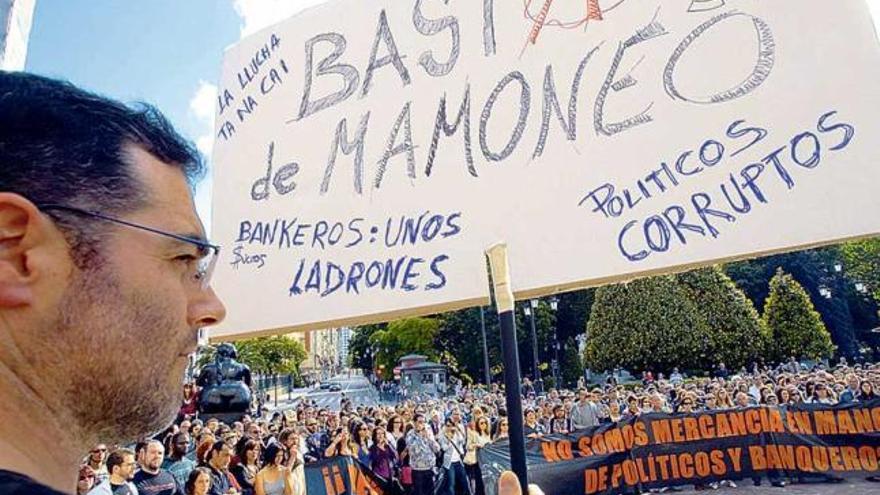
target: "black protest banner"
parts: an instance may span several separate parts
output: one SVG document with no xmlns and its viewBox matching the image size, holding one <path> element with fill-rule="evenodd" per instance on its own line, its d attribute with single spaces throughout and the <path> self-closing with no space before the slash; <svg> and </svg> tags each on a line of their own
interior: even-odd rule
<svg viewBox="0 0 880 495">
<path fill-rule="evenodd" d="M 355 459 L 348 456 L 338 456 L 305 466 L 306 492 L 310 495 L 390 495 L 397 493 L 391 483 L 373 474 L 370 470 Z"/>
<path fill-rule="evenodd" d="M 550 435 L 527 442 L 527 458 L 530 481 L 539 485 L 547 495 L 581 493 L 588 495 L 634 492 L 653 488 L 773 475 L 787 475 L 877 473 L 880 456 L 880 400 L 837 406 L 803 404 L 784 407 L 755 407 L 686 414 L 646 414 L 620 422 L 578 431 L 568 435 Z M 481 449 L 480 458 L 488 494 L 493 495 L 495 483 L 502 470 L 509 468 L 508 442 L 498 442 Z"/>
</svg>

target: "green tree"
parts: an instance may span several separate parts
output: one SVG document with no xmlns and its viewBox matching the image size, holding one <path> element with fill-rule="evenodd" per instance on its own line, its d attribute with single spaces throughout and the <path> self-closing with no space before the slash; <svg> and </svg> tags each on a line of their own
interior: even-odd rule
<svg viewBox="0 0 880 495">
<path fill-rule="evenodd" d="M 443 314 L 442 323 L 435 341 L 436 348 L 444 350 L 440 357 L 440 362 L 448 365 L 453 373 L 463 379 L 479 383 L 484 381 L 484 366 L 480 316 L 480 308 L 471 308 Z M 483 312 L 486 329 L 486 335 L 490 366 L 501 363 L 500 340 L 497 313 L 492 307 L 485 307 Z"/>
<path fill-rule="evenodd" d="M 562 386 L 571 388 L 576 384 L 578 379 L 583 376 L 584 368 L 583 360 L 578 351 L 578 345 L 574 337 L 570 337 L 564 343 L 562 351 L 560 354 L 560 374 Z"/>
<path fill-rule="evenodd" d="M 266 374 L 291 374 L 299 377 L 301 363 L 306 359 L 307 354 L 302 344 L 298 341 L 286 336 L 271 336 L 242 340 L 234 343 L 237 351 L 237 360 L 242 363 L 248 365 L 252 372 Z M 213 362 L 217 347 L 209 346 L 203 352 L 198 362 L 198 366 Z"/>
<path fill-rule="evenodd" d="M 795 279 L 780 268 L 770 282 L 770 292 L 764 308 L 763 319 L 772 334 L 774 356 L 778 362 L 792 355 L 814 359 L 830 357 L 834 350 L 830 335 L 805 290 Z"/>
<path fill-rule="evenodd" d="M 700 368 L 704 363 L 709 341 L 709 333 L 707 324 L 686 291 L 674 276 L 660 276 L 633 281 L 629 283 L 602 287 L 597 290 L 588 325 L 588 337 L 584 360 L 591 369 L 608 370 L 618 366 L 633 370 L 649 369 L 666 372 L 677 366 L 684 369 Z"/>
<path fill-rule="evenodd" d="M 435 338 L 439 330 L 441 322 L 438 318 L 409 318 L 390 322 L 385 329 L 375 331 L 370 338 L 370 342 L 377 349 L 375 361 L 378 368 L 386 370 L 384 377 L 387 378 L 391 376 L 391 370 L 396 367 L 399 359 L 408 354 L 419 354 L 424 355 L 433 360 L 438 359 L 439 354 L 434 345 Z"/>
<path fill-rule="evenodd" d="M 373 357 L 371 353 L 371 339 L 374 333 L 387 328 L 387 324 L 376 324 L 372 325 L 366 325 L 353 328 L 353 333 L 349 345 L 349 365 L 353 368 L 361 369 L 370 371 L 374 369 Z"/>
<path fill-rule="evenodd" d="M 809 295 L 828 330 L 839 354 L 848 357 L 854 356 L 858 351 L 857 335 L 878 325 L 875 302 L 855 290 L 855 276 L 860 270 L 851 267 L 845 254 L 848 244 L 788 253 L 725 265 L 725 271 L 759 308 L 763 307 L 769 292 L 769 283 L 779 267 L 790 274 L 799 282 Z M 871 260 L 868 253 L 866 259 Z"/>
<path fill-rule="evenodd" d="M 880 238 L 872 238 L 864 240 L 846 243 L 842 245 L 841 251 L 844 258 L 847 270 L 852 278 L 865 285 L 867 290 L 871 292 L 876 300 L 880 303 Z"/>
<path fill-rule="evenodd" d="M 769 331 L 761 319 L 752 302 L 718 266 L 703 268 L 680 274 L 677 278 L 695 307 L 707 324 L 709 339 L 706 360 L 702 367 L 721 362 L 734 369 L 756 362 L 763 358 L 765 349 L 769 343 Z"/>
</svg>

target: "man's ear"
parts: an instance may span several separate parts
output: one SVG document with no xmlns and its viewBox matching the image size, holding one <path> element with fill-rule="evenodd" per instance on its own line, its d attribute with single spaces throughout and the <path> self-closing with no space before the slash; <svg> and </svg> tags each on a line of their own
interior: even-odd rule
<svg viewBox="0 0 880 495">
<path fill-rule="evenodd" d="M 40 270 L 36 269 L 32 258 L 34 250 L 47 241 L 46 229 L 51 225 L 41 214 L 38 208 L 26 198 L 13 193 L 0 193 L 0 308 L 16 307 L 31 304 L 34 300 L 33 283 Z"/>
</svg>

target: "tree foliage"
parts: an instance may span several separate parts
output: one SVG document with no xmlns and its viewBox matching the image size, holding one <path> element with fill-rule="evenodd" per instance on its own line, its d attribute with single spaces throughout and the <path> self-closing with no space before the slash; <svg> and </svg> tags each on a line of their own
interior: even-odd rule
<svg viewBox="0 0 880 495">
<path fill-rule="evenodd" d="M 830 335 L 804 289 L 792 276 L 779 269 L 770 282 L 770 292 L 765 304 L 763 318 L 772 335 L 774 356 L 777 361 L 785 360 L 788 356 L 804 357 L 815 359 L 830 357 L 834 350 Z"/>
<path fill-rule="evenodd" d="M 588 367 L 599 370 L 608 370 L 619 366 L 627 369 L 638 370 L 650 369 L 667 372 L 674 367 L 689 369 L 700 367 L 705 359 L 709 341 L 709 330 L 705 319 L 699 312 L 683 287 L 674 276 L 660 276 L 633 281 L 629 283 L 602 287 L 597 290 L 591 316 L 587 326 L 588 336 L 585 360 Z"/>
<path fill-rule="evenodd" d="M 247 365 L 253 373 L 273 374 L 288 374 L 299 375 L 300 364 L 306 359 L 307 354 L 301 342 L 286 336 L 274 336 L 270 337 L 261 337 L 234 342 L 237 352 L 237 361 Z M 203 351 L 198 363 L 199 367 L 213 361 L 216 353 L 216 347 L 210 345 Z"/>
<path fill-rule="evenodd" d="M 847 243 L 842 245 L 841 249 L 846 265 L 851 277 L 857 281 L 865 285 L 867 290 L 872 293 L 875 300 L 880 301 L 880 238 L 873 238 L 864 240 Z"/>
<path fill-rule="evenodd" d="M 707 353 L 707 359 L 702 364 L 705 369 L 721 362 L 734 369 L 749 365 L 762 359 L 770 339 L 769 331 L 752 303 L 733 281 L 716 266 L 703 268 L 677 275 L 677 279 L 682 285 L 688 297 L 707 324 L 709 337 Z"/>
<path fill-rule="evenodd" d="M 353 328 L 353 333 L 349 345 L 349 366 L 359 369 L 368 370 L 374 369 L 373 357 L 370 349 L 371 345 L 371 339 L 374 333 L 387 328 L 387 324 L 376 324 L 372 325 L 365 325 Z"/>
<path fill-rule="evenodd" d="M 435 318 L 407 318 L 389 323 L 385 329 L 376 330 L 369 339 L 376 349 L 375 364 L 377 368 L 387 370 L 388 377 L 400 358 L 408 354 L 419 354 L 424 355 L 433 360 L 438 359 L 438 351 L 433 344 L 440 327 L 441 321 Z"/>
<path fill-rule="evenodd" d="M 860 332 L 864 335 L 866 331 L 878 325 L 876 301 L 856 291 L 855 284 L 859 279 L 859 269 L 853 266 L 847 253 L 855 243 L 789 253 L 725 265 L 725 271 L 755 304 L 759 308 L 764 306 L 769 293 L 769 282 L 779 268 L 792 275 L 808 293 L 830 334 L 839 354 L 848 357 L 854 357 L 858 350 L 857 338 Z M 870 260 L 870 251 L 864 256 Z"/>
</svg>

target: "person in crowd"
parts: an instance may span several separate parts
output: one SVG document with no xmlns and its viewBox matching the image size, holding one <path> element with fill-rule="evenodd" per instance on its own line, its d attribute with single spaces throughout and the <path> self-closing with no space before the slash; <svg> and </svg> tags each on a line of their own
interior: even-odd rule
<svg viewBox="0 0 880 495">
<path fill-rule="evenodd" d="M 597 426 L 599 422 L 595 404 L 591 400 L 589 393 L 585 388 L 578 389 L 578 399 L 572 409 L 571 415 L 572 427 L 576 430 Z"/>
<path fill-rule="evenodd" d="M 494 436 L 493 440 L 501 440 L 509 438 L 509 421 L 507 417 L 501 417 L 497 424 L 497 430 Z"/>
<path fill-rule="evenodd" d="M 208 468 L 202 467 L 195 467 L 190 473 L 184 485 L 184 491 L 185 495 L 209 495 L 211 487 L 211 472 Z"/>
<path fill-rule="evenodd" d="M 859 393 L 859 386 L 860 382 L 858 376 L 854 373 L 848 373 L 846 376 L 846 386 L 838 395 L 838 402 L 841 404 L 849 404 L 856 401 Z"/>
<path fill-rule="evenodd" d="M 132 108 L 82 90 L 68 83 L 23 72 L 0 72 L 0 255 L 0 340 L 7 352 L 0 353 L 0 366 L 9 372 L 0 376 L 0 441 L 5 447 L 0 483 L 6 491 L 20 490 L 36 495 L 73 492 L 82 455 L 99 442 L 126 444 L 164 428 L 176 418 L 179 408 L 180 382 L 189 354 L 195 350 L 198 330 L 223 320 L 226 310 L 210 288 L 211 261 L 220 248 L 208 242 L 194 206 L 191 187 L 204 172 L 204 163 L 195 147 L 179 136 L 159 111 L 145 105 Z M 33 463 L 33 443 L 53 444 L 52 454 Z"/>
<path fill-rule="evenodd" d="M 196 386 L 192 382 L 188 382 L 183 385 L 182 399 L 180 408 L 178 412 L 179 421 L 188 417 L 192 417 L 198 413 L 198 398 Z"/>
<path fill-rule="evenodd" d="M 186 457 L 190 444 L 190 439 L 189 434 L 182 430 L 174 435 L 171 440 L 171 449 L 170 454 L 163 462 L 161 467 L 173 475 L 179 486 L 184 486 L 189 478 L 190 473 L 196 466 L 195 461 Z"/>
<path fill-rule="evenodd" d="M 306 449 L 305 460 L 308 462 L 316 462 L 324 458 L 324 453 L 327 449 L 330 443 L 330 438 L 326 429 L 319 425 L 318 421 L 314 419 L 305 419 L 306 431 Z"/>
<path fill-rule="evenodd" d="M 407 435 L 406 440 L 409 463 L 412 470 L 412 495 L 434 495 L 434 469 L 437 454 L 442 450 L 439 444 L 435 439 L 427 422 L 426 417 L 422 414 L 416 414 L 414 418 L 414 427 Z"/>
<path fill-rule="evenodd" d="M 360 420 L 350 423 L 350 437 L 351 439 L 349 447 L 352 454 L 358 461 L 365 465 L 369 465 L 370 441 L 370 433 L 367 424 Z"/>
<path fill-rule="evenodd" d="M 464 460 L 465 470 L 471 486 L 470 493 L 477 495 L 485 495 L 485 488 L 482 477 L 482 472 L 478 457 L 478 451 L 487 445 L 491 442 L 491 433 L 489 419 L 487 416 L 481 413 L 471 426 L 467 431 L 467 451 Z"/>
<path fill-rule="evenodd" d="M 461 495 L 470 493 L 469 483 L 463 462 L 466 449 L 466 438 L 454 420 L 450 417 L 445 421 L 444 430 L 439 438 L 439 444 L 443 454 L 442 467 L 446 475 L 442 493 L 449 495 Z"/>
<path fill-rule="evenodd" d="M 273 444 L 265 449 L 263 460 L 263 468 L 257 473 L 254 484 L 255 490 L 255 495 L 293 495 L 293 489 L 290 482 L 289 469 L 284 465 L 285 451 L 281 445 Z"/>
<path fill-rule="evenodd" d="M 404 418 L 396 414 L 393 415 L 388 418 L 388 427 L 387 436 L 390 444 L 397 446 L 399 440 L 403 440 L 405 433 L 405 426 Z"/>
<path fill-rule="evenodd" d="M 813 395 L 810 400 L 810 403 L 817 404 L 833 405 L 837 403 L 837 401 L 832 394 L 825 383 L 820 382 L 815 385 L 813 392 Z"/>
<path fill-rule="evenodd" d="M 134 476 L 132 480 L 141 495 L 177 495 L 181 490 L 174 476 L 169 472 L 161 468 L 164 458 L 164 448 L 161 442 L 157 440 L 150 440 L 146 444 L 140 465 L 140 469 Z"/>
<path fill-rule="evenodd" d="M 81 466 L 78 478 L 76 490 L 76 495 L 86 495 L 97 484 L 95 472 L 89 465 L 85 464 Z"/>
<path fill-rule="evenodd" d="M 240 440 L 236 446 L 236 457 L 239 461 L 230 468 L 230 472 L 234 475 L 242 491 L 242 495 L 254 495 L 254 483 L 256 475 L 260 468 L 259 462 L 261 454 L 259 440 L 245 436 Z"/>
<path fill-rule="evenodd" d="M 544 426 L 538 422 L 538 414 L 536 410 L 532 408 L 527 408 L 524 412 L 524 424 L 523 424 L 525 436 L 533 439 L 541 437 L 545 434 Z"/>
<path fill-rule="evenodd" d="M 859 392 L 857 396 L 857 400 L 861 402 L 865 402 L 874 400 L 878 397 L 871 382 L 866 380 L 862 380 L 859 386 Z"/>
<path fill-rule="evenodd" d="M 107 458 L 106 464 L 110 474 L 108 479 L 94 487 L 89 493 L 89 495 L 139 495 L 138 489 L 131 481 L 134 477 L 137 465 L 135 458 L 135 452 L 128 449 L 117 449 L 110 453 Z"/>
<path fill-rule="evenodd" d="M 334 432 L 333 439 L 328 446 L 324 453 L 324 457 L 328 458 L 340 456 L 349 456 L 353 454 L 350 445 L 350 435 L 348 429 L 343 426 L 339 426 Z"/>
<path fill-rule="evenodd" d="M 386 480 L 390 480 L 395 477 L 398 461 L 397 451 L 395 447 L 390 444 L 386 431 L 383 427 L 378 426 L 373 430 L 372 439 L 372 444 L 369 450 L 369 455 L 368 464 L 373 473 Z"/>
<path fill-rule="evenodd" d="M 552 408 L 553 417 L 549 423 L 549 434 L 567 434 L 573 431 L 573 424 L 571 418 L 566 417 L 564 408 L 562 404 L 557 404 Z"/>
<path fill-rule="evenodd" d="M 110 477 L 105 463 L 108 450 L 106 444 L 101 443 L 96 445 L 90 450 L 86 463 L 91 469 L 95 479 L 95 483 L 98 484 Z"/>
<path fill-rule="evenodd" d="M 206 456 L 206 467 L 211 471 L 211 487 L 209 491 L 209 495 L 240 495 L 241 491 L 234 477 L 229 471 L 229 467 L 233 452 L 232 447 L 223 440 L 217 440 L 211 447 Z"/>
</svg>

